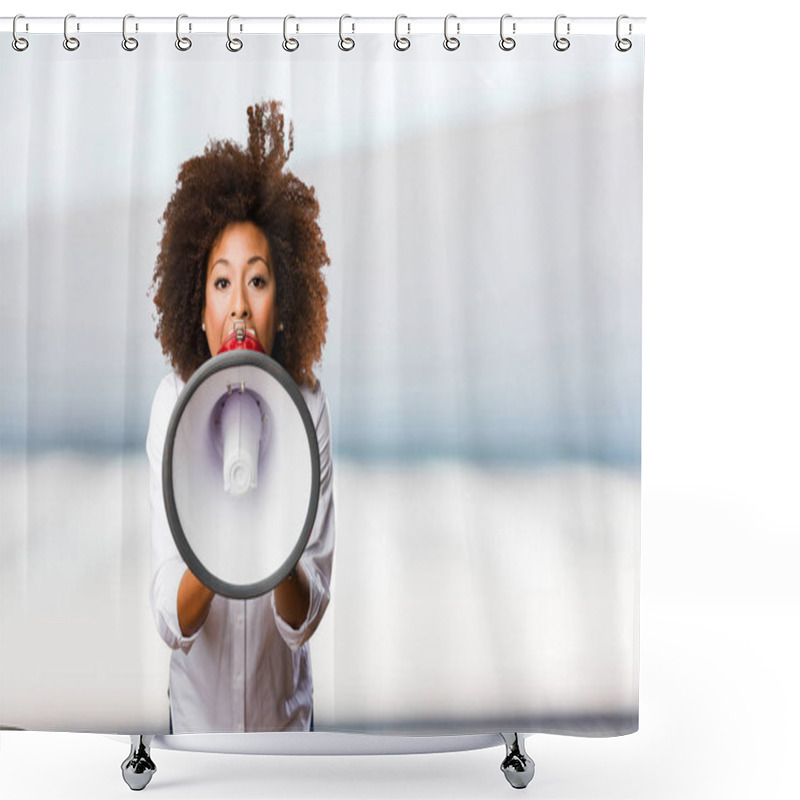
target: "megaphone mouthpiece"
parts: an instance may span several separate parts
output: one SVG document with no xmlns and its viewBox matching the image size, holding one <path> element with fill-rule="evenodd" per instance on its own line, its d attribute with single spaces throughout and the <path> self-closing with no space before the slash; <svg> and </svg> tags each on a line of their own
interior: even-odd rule
<svg viewBox="0 0 800 800">
<path fill-rule="evenodd" d="M 244 320 L 238 319 L 233 322 L 233 328 L 223 342 L 217 355 L 236 350 L 249 350 L 261 353 L 265 352 L 253 329 L 247 328 Z"/>
</svg>

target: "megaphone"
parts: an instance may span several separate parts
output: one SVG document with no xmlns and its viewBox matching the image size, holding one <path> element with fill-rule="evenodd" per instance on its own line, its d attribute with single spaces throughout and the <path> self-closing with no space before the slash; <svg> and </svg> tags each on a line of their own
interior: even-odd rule
<svg viewBox="0 0 800 800">
<path fill-rule="evenodd" d="M 163 493 L 168 522 L 178 551 L 193 574 L 212 591 L 233 598 L 253 598 L 272 590 L 293 570 L 307 544 L 316 517 L 320 482 L 319 449 L 314 425 L 300 390 L 283 367 L 264 353 L 254 334 L 239 321 L 219 352 L 194 373 L 181 392 L 168 425 L 162 461 Z"/>
</svg>

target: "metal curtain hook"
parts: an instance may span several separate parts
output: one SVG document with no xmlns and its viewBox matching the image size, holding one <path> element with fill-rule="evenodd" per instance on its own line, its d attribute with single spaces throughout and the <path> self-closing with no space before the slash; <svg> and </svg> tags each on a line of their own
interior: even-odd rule
<svg viewBox="0 0 800 800">
<path fill-rule="evenodd" d="M 12 46 L 16 51 L 21 52 L 27 49 L 29 43 L 27 39 L 18 36 L 17 29 L 17 20 L 26 18 L 23 15 L 19 14 L 14 17 L 12 27 L 13 40 L 12 41 Z"/>
<path fill-rule="evenodd" d="M 295 52 L 299 47 L 299 41 L 295 38 L 288 38 L 288 21 L 297 18 L 291 15 L 287 15 L 284 19 L 283 28 L 283 36 L 284 40 L 282 44 L 283 49 L 289 52 Z"/>
<path fill-rule="evenodd" d="M 558 28 L 559 20 L 568 18 L 565 14 L 560 14 L 555 17 L 554 26 L 554 35 L 555 39 L 553 47 L 560 52 L 566 51 L 570 47 L 570 43 L 569 39 L 559 36 Z M 567 26 L 567 34 L 570 34 L 570 24 L 568 21 Z"/>
<path fill-rule="evenodd" d="M 136 50 L 138 47 L 138 39 L 127 36 L 127 20 L 135 17 L 131 14 L 128 14 L 123 17 L 122 30 L 122 41 L 121 45 L 125 50 L 130 52 Z"/>
<path fill-rule="evenodd" d="M 231 24 L 233 19 L 239 19 L 238 15 L 232 15 L 228 17 L 227 24 L 227 35 L 226 48 L 231 52 L 237 52 L 242 49 L 243 45 L 241 39 L 231 37 Z"/>
<path fill-rule="evenodd" d="M 64 21 L 64 38 L 63 47 L 69 51 L 75 51 L 80 45 L 80 41 L 75 37 L 69 36 L 68 29 L 68 22 L 70 18 L 75 18 L 76 14 L 66 14 Z"/>
<path fill-rule="evenodd" d="M 500 20 L 500 41 L 499 45 L 502 50 L 507 51 L 513 50 L 516 45 L 516 41 L 514 38 L 505 36 L 504 29 L 505 20 L 513 18 L 511 14 L 503 14 Z M 512 26 L 512 32 L 515 32 L 515 22 Z"/>
<path fill-rule="evenodd" d="M 343 14 L 339 20 L 339 40 L 338 45 L 341 50 L 345 51 L 349 51 L 353 49 L 355 45 L 355 42 L 352 38 L 343 36 L 343 24 L 345 19 L 353 19 L 349 14 Z M 351 22 L 353 34 L 355 31 L 355 24 Z"/>
<path fill-rule="evenodd" d="M 456 37 L 452 37 L 448 35 L 448 28 L 449 20 L 457 18 L 455 14 L 449 14 L 445 17 L 444 24 L 444 41 L 443 46 L 449 51 L 456 51 L 460 46 L 460 40 Z M 457 23 L 456 32 L 460 32 L 460 23 Z"/>
<path fill-rule="evenodd" d="M 407 19 L 406 15 L 400 14 L 395 19 L 395 36 L 394 47 L 399 51 L 403 51 L 408 50 L 411 45 L 410 39 L 405 37 L 400 37 L 399 32 L 399 23 L 400 19 Z M 408 33 L 410 34 L 410 23 L 407 24 Z"/>
<path fill-rule="evenodd" d="M 185 51 L 191 48 L 192 44 L 192 40 L 189 38 L 181 35 L 180 26 L 181 19 L 189 18 L 187 14 L 179 14 L 176 19 L 176 48 L 182 51 Z M 190 32 L 191 30 L 191 24 L 190 26 Z"/>
<path fill-rule="evenodd" d="M 346 51 L 352 50 L 355 46 L 355 41 L 350 37 L 345 37 L 343 29 L 344 21 L 348 19 L 352 20 L 352 16 L 348 14 L 344 14 L 339 19 L 339 40 L 338 45 L 341 50 Z M 351 25 L 351 33 L 355 33 L 355 24 L 354 21 Z"/>
<path fill-rule="evenodd" d="M 626 38 L 621 38 L 620 33 L 620 24 L 623 19 L 628 19 L 628 15 L 621 15 L 617 18 L 616 25 L 616 39 L 615 46 L 618 51 L 622 52 L 626 52 L 631 49 L 632 43 L 630 39 Z M 629 22 L 629 35 L 632 31 L 632 26 Z"/>
</svg>

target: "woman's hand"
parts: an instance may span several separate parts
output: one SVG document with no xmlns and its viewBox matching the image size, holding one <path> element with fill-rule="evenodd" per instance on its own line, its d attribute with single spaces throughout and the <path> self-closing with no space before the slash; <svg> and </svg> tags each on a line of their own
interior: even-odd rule
<svg viewBox="0 0 800 800">
<path fill-rule="evenodd" d="M 308 580 L 302 568 L 298 565 L 274 590 L 275 608 L 282 619 L 294 629 L 299 629 L 305 620 L 309 611 L 310 596 Z"/>
<path fill-rule="evenodd" d="M 201 627 L 207 616 L 215 593 L 204 585 L 187 569 L 182 578 L 179 586 L 177 598 L 177 610 L 179 625 L 184 636 L 192 636 Z"/>
</svg>

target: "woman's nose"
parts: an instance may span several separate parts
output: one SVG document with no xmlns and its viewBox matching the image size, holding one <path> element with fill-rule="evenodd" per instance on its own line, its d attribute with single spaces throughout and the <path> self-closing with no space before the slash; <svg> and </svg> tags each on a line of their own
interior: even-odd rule
<svg viewBox="0 0 800 800">
<path fill-rule="evenodd" d="M 245 287 L 239 286 L 237 291 L 234 294 L 231 310 L 231 317 L 243 319 L 249 317 L 249 306 L 244 288 Z"/>
</svg>

